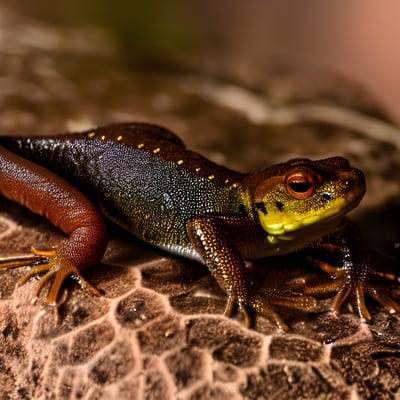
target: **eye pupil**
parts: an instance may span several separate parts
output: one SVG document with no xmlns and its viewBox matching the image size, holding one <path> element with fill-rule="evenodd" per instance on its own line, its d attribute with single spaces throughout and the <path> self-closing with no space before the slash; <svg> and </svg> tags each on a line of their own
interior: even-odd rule
<svg viewBox="0 0 400 400">
<path fill-rule="evenodd" d="M 302 169 L 294 172 L 287 176 L 286 181 L 286 188 L 289 194 L 294 198 L 298 200 L 304 200 L 310 198 L 313 194 L 316 187 L 318 183 L 318 179 L 316 175 L 311 171 L 306 170 Z"/>
<path fill-rule="evenodd" d="M 294 192 L 301 193 L 305 193 L 309 191 L 311 187 L 311 185 L 309 182 L 305 182 L 295 181 L 289 184 L 291 188 Z"/>
</svg>

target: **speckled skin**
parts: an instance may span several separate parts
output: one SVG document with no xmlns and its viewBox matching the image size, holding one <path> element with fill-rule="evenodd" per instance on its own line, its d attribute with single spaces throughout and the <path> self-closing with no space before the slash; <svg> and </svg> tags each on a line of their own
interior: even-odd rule
<svg viewBox="0 0 400 400">
<path fill-rule="evenodd" d="M 97 130 L 95 136 L 88 132 L 81 134 L 66 135 L 56 138 L 21 138 L 3 139 L 3 144 L 13 151 L 51 170 L 81 189 L 102 212 L 109 219 L 151 244 L 165 246 L 175 244 L 179 246 L 190 246 L 190 240 L 186 231 L 186 222 L 200 215 L 221 214 L 243 217 L 242 188 L 237 186 L 224 185 L 218 180 L 222 175 L 233 183 L 241 179 L 242 175 L 225 169 L 186 149 L 176 136 L 163 128 L 145 124 L 116 125 Z M 188 250 L 188 255 L 200 259 L 194 252 Z M 188 170 L 188 159 L 192 169 Z"/>
<path fill-rule="evenodd" d="M 18 189 L 24 175 L 12 179 L 13 190 L 2 189 L 2 194 L 27 206 L 37 213 L 45 215 L 70 236 L 69 244 L 59 246 L 71 249 L 81 246 L 80 255 L 71 255 L 67 252 L 36 252 L 37 261 L 57 263 L 56 288 L 51 288 L 51 302 L 55 302 L 62 282 L 68 274 L 76 275 L 94 294 L 96 290 L 79 275 L 79 271 L 92 266 L 100 260 L 105 248 L 107 233 L 94 210 L 92 220 L 85 224 L 94 227 L 100 238 L 71 240 L 72 234 L 80 227 L 66 228 L 63 222 L 65 215 L 56 211 L 64 202 L 57 200 L 73 186 L 79 188 L 106 217 L 152 245 L 205 263 L 219 284 L 228 295 L 226 314 L 231 314 L 234 304 L 238 304 L 244 314 L 246 325 L 250 325 L 248 306 L 276 322 L 282 329 L 286 326 L 271 306 L 275 304 L 310 310 L 315 307 L 315 300 L 307 295 L 284 290 L 259 288 L 251 278 L 243 260 L 288 252 L 303 247 L 335 229 L 341 224 L 344 214 L 359 203 L 365 191 L 364 179 L 361 172 L 349 166 L 347 161 L 338 157 L 320 161 L 297 160 L 275 166 L 254 174 L 241 174 L 222 167 L 187 149 L 174 134 L 163 128 L 149 124 L 134 123 L 114 125 L 82 133 L 48 138 L 2 138 L 1 145 L 52 172 L 50 178 L 61 185 L 58 189 L 44 190 L 42 196 L 49 203 L 43 208 L 43 199 L 35 202 L 33 191 L 29 190 L 30 205 L 26 200 L 27 196 L 13 193 L 27 189 Z M 341 294 L 337 307 L 358 287 L 350 272 L 346 277 Z M 7 150 L 3 150 L 5 161 L 0 165 L 3 171 L 2 180 L 7 184 L 7 173 L 13 161 Z M 74 206 L 85 214 L 91 207 L 84 196 L 83 200 Z M 309 293 L 329 292 L 333 287 L 326 285 Z M 90 252 L 94 253 L 88 262 L 74 261 Z M 360 275 L 360 264 L 355 263 L 350 269 Z M 46 271 L 45 266 L 38 271 L 35 266 L 25 280 L 34 273 Z M 35 171 L 35 166 L 28 164 L 21 168 Z M 362 303 L 358 308 L 363 315 L 365 308 Z M 12 263 L 3 268 L 19 266 Z"/>
</svg>

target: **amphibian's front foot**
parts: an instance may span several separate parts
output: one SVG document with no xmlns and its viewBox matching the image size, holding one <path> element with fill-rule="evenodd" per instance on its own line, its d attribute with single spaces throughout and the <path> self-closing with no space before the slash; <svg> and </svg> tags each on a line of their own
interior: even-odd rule
<svg viewBox="0 0 400 400">
<path fill-rule="evenodd" d="M 336 292 L 332 305 L 332 308 L 335 313 L 340 313 L 342 306 L 345 302 L 349 302 L 360 317 L 368 321 L 372 319 L 365 303 L 365 294 L 368 294 L 390 313 L 400 312 L 400 305 L 388 296 L 385 292 L 386 290 L 378 284 L 378 281 L 390 280 L 393 281 L 395 277 L 389 274 L 383 274 L 373 270 L 367 265 L 355 265 L 350 263 L 343 267 L 336 268 L 323 262 L 314 260 L 321 269 L 328 273 L 331 277 L 332 281 L 328 283 L 306 287 L 302 293 L 310 295 L 329 295 Z"/>
<path fill-rule="evenodd" d="M 371 265 L 368 249 L 360 236 L 360 232 L 356 226 L 348 221 L 345 228 L 334 237 L 336 243 L 322 244 L 322 247 L 339 255 L 339 266 L 335 267 L 325 262 L 313 260 L 321 269 L 331 276 L 332 282 L 311 286 L 305 285 L 303 293 L 310 295 L 330 295 L 335 292 L 332 308 L 335 313 L 339 313 L 344 303 L 349 302 L 360 317 L 368 321 L 372 319 L 365 303 L 365 295 L 368 294 L 390 313 L 400 312 L 400 305 L 392 299 L 386 294 L 387 290 L 383 286 L 387 280 L 395 281 L 395 276 L 390 274 L 384 274 L 374 270 Z"/>
<path fill-rule="evenodd" d="M 237 230 L 238 219 L 223 217 L 210 217 L 196 219 L 188 223 L 188 234 L 193 245 L 203 257 L 205 263 L 221 288 L 227 294 L 228 298 L 225 315 L 230 317 L 236 303 L 243 314 L 246 327 L 250 328 L 253 322 L 249 312 L 249 308 L 275 323 L 280 329 L 288 330 L 287 326 L 274 309 L 274 306 L 282 306 L 309 311 L 315 310 L 316 300 L 299 292 L 295 293 L 288 290 L 267 289 L 259 287 L 252 279 L 243 259 L 237 248 L 232 242 L 226 231 L 230 229 Z"/>
<path fill-rule="evenodd" d="M 18 285 L 22 285 L 35 275 L 44 273 L 39 282 L 36 294 L 38 296 L 46 283 L 52 280 L 46 296 L 46 302 L 51 305 L 55 305 L 59 296 L 61 287 L 67 277 L 71 276 L 78 281 L 80 285 L 94 295 L 101 296 L 100 292 L 86 280 L 82 276 L 79 269 L 70 261 L 65 257 L 59 254 L 57 250 L 42 251 L 31 248 L 34 255 L 23 258 L 13 259 L 8 259 L 0 261 L 0 270 L 6 270 L 25 266 L 30 267 L 30 271 L 19 280 Z"/>
<path fill-rule="evenodd" d="M 225 316 L 231 316 L 235 305 L 237 303 L 244 317 L 245 327 L 250 328 L 253 322 L 248 309 L 253 309 L 256 313 L 261 315 L 275 324 L 281 329 L 288 331 L 288 327 L 281 317 L 275 310 L 275 306 L 300 310 L 306 312 L 311 312 L 315 310 L 318 302 L 312 297 L 296 292 L 289 290 L 258 288 L 253 287 L 251 291 L 246 295 L 229 295 L 225 312 Z"/>
</svg>

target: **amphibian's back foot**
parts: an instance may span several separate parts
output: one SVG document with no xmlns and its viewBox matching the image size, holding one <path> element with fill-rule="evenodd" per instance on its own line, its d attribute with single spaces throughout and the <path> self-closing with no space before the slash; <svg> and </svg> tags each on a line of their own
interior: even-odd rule
<svg viewBox="0 0 400 400">
<path fill-rule="evenodd" d="M 55 305 L 59 296 L 61 288 L 65 280 L 69 277 L 76 279 L 82 287 L 86 289 L 92 294 L 96 296 L 101 296 L 99 290 L 89 283 L 81 274 L 78 268 L 72 264 L 69 260 L 59 254 L 56 250 L 42 251 L 31 248 L 34 255 L 23 258 L 13 259 L 8 259 L 0 261 L 0 270 L 6 270 L 21 267 L 30 267 L 30 270 L 19 280 L 18 285 L 22 285 L 35 275 L 44 274 L 40 279 L 36 294 L 38 297 L 47 282 L 51 282 L 46 297 L 46 302 L 51 305 Z"/>
</svg>

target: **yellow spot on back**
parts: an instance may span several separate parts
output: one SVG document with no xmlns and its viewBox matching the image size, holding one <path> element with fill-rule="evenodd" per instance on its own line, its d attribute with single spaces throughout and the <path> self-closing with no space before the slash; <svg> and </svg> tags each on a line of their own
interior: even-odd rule
<svg viewBox="0 0 400 400">
<path fill-rule="evenodd" d="M 209 179 L 211 180 L 215 178 L 215 176 L 213 175 L 209 175 L 208 178 Z"/>
<path fill-rule="evenodd" d="M 238 187 L 238 183 L 233 183 L 231 186 L 231 188 L 237 188 Z"/>
<path fill-rule="evenodd" d="M 121 141 L 123 138 L 121 135 L 116 138 L 117 141 Z"/>
<path fill-rule="evenodd" d="M 194 170 L 197 172 L 198 172 L 202 169 L 199 167 Z"/>
<path fill-rule="evenodd" d="M 106 138 L 107 137 L 103 135 L 102 137 L 101 135 L 101 140 L 103 140 L 103 142 Z"/>
<path fill-rule="evenodd" d="M 141 143 L 137 145 L 138 149 L 140 149 L 144 147 L 144 143 Z"/>
<path fill-rule="evenodd" d="M 157 148 L 153 150 L 153 153 L 156 154 L 160 152 L 160 148 Z"/>
<path fill-rule="evenodd" d="M 93 138 L 95 136 L 95 132 L 90 132 L 87 136 L 89 139 Z"/>
<path fill-rule="evenodd" d="M 179 165 L 182 165 L 184 161 L 182 160 L 181 160 L 177 161 L 178 166 Z"/>
</svg>

